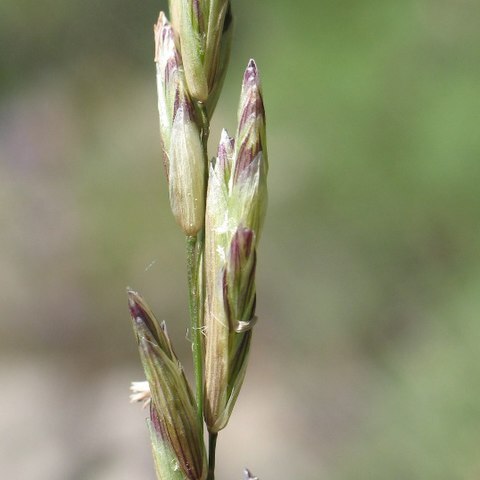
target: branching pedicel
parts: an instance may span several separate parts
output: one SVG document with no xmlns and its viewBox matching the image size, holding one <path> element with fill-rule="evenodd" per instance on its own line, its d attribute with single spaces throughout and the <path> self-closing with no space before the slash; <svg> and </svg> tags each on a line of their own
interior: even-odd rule
<svg viewBox="0 0 480 480">
<path fill-rule="evenodd" d="M 256 63 L 250 59 L 243 79 L 235 139 L 224 130 L 221 135 L 217 157 L 209 161 L 207 147 L 210 120 L 219 96 L 228 63 L 232 29 L 231 7 L 229 0 L 170 0 L 171 24 L 162 11 L 154 28 L 160 130 L 171 208 L 177 222 L 186 236 L 189 297 L 195 378 L 195 396 L 191 391 L 181 365 L 174 352 L 164 324 L 160 324 L 143 299 L 134 291 L 128 290 L 129 307 L 147 382 L 133 382 L 131 399 L 150 406 L 149 426 L 157 477 L 162 480 L 214 480 L 215 448 L 218 432 L 226 426 L 241 388 L 245 374 L 255 316 L 256 293 L 255 284 L 256 253 L 267 205 L 266 177 L 268 168 L 265 133 L 265 115 Z M 208 462 L 203 437 L 204 422 L 209 434 Z M 247 469 L 244 473 L 246 480 L 254 478 Z"/>
</svg>

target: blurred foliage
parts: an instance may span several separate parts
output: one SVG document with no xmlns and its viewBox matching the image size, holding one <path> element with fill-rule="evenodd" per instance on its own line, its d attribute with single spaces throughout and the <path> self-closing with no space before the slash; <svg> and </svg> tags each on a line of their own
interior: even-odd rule
<svg viewBox="0 0 480 480">
<path fill-rule="evenodd" d="M 280 362 L 285 388 L 292 393 L 286 416 L 296 419 L 297 441 L 276 437 L 291 457 L 286 477 L 338 479 L 477 479 L 480 474 L 480 397 L 479 246 L 480 121 L 479 2 L 475 0 L 336 1 L 233 0 L 237 26 L 231 65 L 212 128 L 211 153 L 223 125 L 233 132 L 241 73 L 249 57 L 254 55 L 261 70 L 266 101 L 271 166 L 269 214 L 259 258 L 259 322 L 252 376 L 262 382 L 262 362 Z M 139 289 L 167 321 L 186 359 L 189 343 L 183 342 L 186 296 L 183 264 L 183 240 L 170 215 L 159 152 L 150 28 L 164 2 L 46 0 L 1 0 L 0 13 L 0 261 L 4 319 L 0 325 L 2 350 L 22 348 L 45 356 L 75 355 L 93 368 L 115 361 L 137 362 L 133 338 L 129 329 L 124 292 L 126 284 Z M 274 455 L 263 467 L 262 478 L 279 477 Z"/>
</svg>

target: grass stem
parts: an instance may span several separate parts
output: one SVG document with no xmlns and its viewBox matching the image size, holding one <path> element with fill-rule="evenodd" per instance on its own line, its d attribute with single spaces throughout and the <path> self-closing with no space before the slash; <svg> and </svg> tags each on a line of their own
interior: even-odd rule
<svg viewBox="0 0 480 480">
<path fill-rule="evenodd" d="M 192 348 L 197 408 L 197 414 L 203 430 L 203 373 L 201 319 L 202 297 L 200 275 L 202 275 L 201 268 L 203 245 L 203 231 L 196 236 L 186 236 L 187 254 L 187 268 L 189 299 L 189 307 L 191 331 Z"/>
<path fill-rule="evenodd" d="M 208 473 L 207 480 L 214 480 L 215 476 L 215 461 L 216 445 L 218 434 L 219 433 L 210 433 L 209 431 L 209 458 Z"/>
</svg>

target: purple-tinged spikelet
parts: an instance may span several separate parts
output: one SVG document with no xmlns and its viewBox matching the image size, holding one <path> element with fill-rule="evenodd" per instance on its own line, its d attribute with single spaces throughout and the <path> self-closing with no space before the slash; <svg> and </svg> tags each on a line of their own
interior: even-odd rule
<svg viewBox="0 0 480 480">
<path fill-rule="evenodd" d="M 205 327 L 206 331 L 204 409 L 207 426 L 211 432 L 216 432 L 226 426 L 244 378 L 252 330 L 255 320 L 255 284 L 256 250 L 265 214 L 267 198 L 266 183 L 267 166 L 266 162 L 265 117 L 256 62 L 250 60 L 244 76 L 238 117 L 239 121 L 236 140 L 231 139 L 226 132 L 222 133 L 217 160 L 211 165 L 207 197 L 205 231 L 205 283 L 206 291 L 205 314 Z"/>
<path fill-rule="evenodd" d="M 164 162 L 169 188 L 169 195 L 172 211 L 176 220 L 186 235 L 194 235 L 203 227 L 205 207 L 205 164 L 204 151 L 199 129 L 195 117 L 195 108 L 188 92 L 180 55 L 175 44 L 174 33 L 171 26 L 162 11 L 154 28 L 155 36 L 155 57 L 157 73 L 158 107 L 159 112 L 160 126 L 164 155 Z"/>
<path fill-rule="evenodd" d="M 164 324 L 160 325 L 144 301 L 137 293 L 130 290 L 128 294 L 129 307 L 140 354 L 151 396 L 149 425 L 155 462 L 158 478 L 173 480 L 205 480 L 207 471 L 206 458 L 201 429 L 196 412 L 195 402 L 181 366 L 173 350 Z"/>
<path fill-rule="evenodd" d="M 268 169 L 267 158 L 265 132 L 265 112 L 258 71 L 255 61 L 251 59 L 248 64 L 244 74 L 238 114 L 238 127 L 236 137 L 236 145 L 234 173 L 234 181 L 238 180 L 242 173 L 252 162 L 261 151 L 262 153 L 262 169 L 266 173 Z"/>
<path fill-rule="evenodd" d="M 225 308 L 230 325 L 230 328 L 239 333 L 248 329 L 253 318 L 253 314 L 255 306 L 255 273 L 256 263 L 255 240 L 255 233 L 251 230 L 247 228 L 239 227 L 233 236 L 224 270 L 223 281 L 223 289 Z"/>
</svg>

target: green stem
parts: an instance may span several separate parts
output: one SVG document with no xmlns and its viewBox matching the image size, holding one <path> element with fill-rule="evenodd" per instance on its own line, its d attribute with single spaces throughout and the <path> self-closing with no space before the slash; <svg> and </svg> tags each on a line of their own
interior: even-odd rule
<svg viewBox="0 0 480 480">
<path fill-rule="evenodd" d="M 190 317 L 193 361 L 195 381 L 198 419 L 203 431 L 203 381 L 202 338 L 201 328 L 202 326 L 201 318 L 202 312 L 202 282 L 200 281 L 203 245 L 203 231 L 196 236 L 186 236 L 187 250 L 187 268 L 189 299 L 189 307 Z"/>
<path fill-rule="evenodd" d="M 214 480 L 215 474 L 214 475 L 215 467 L 215 461 L 216 445 L 218 434 L 219 433 L 210 433 L 209 431 L 209 458 L 208 473 L 207 480 Z"/>
<path fill-rule="evenodd" d="M 203 102 L 197 102 L 198 109 L 200 114 L 201 128 L 202 138 L 203 148 L 204 146 L 205 159 L 208 161 L 207 149 L 210 130 L 210 124 L 206 106 Z"/>
</svg>

